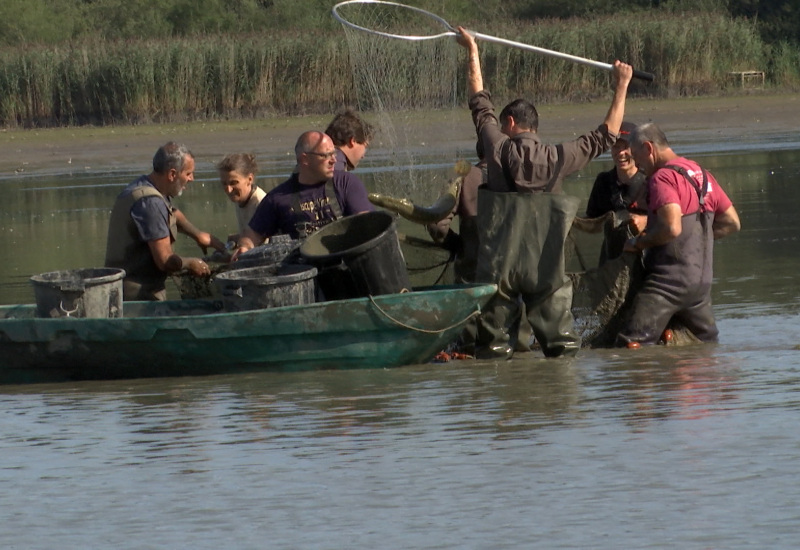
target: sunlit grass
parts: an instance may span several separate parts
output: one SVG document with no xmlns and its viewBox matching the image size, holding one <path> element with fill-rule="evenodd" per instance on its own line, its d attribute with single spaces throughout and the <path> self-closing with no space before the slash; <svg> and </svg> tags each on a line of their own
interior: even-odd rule
<svg viewBox="0 0 800 550">
<path fill-rule="evenodd" d="M 357 100 L 344 33 L 319 30 L 312 41 L 297 33 L 209 36 L 177 39 L 78 43 L 71 46 L 6 49 L 0 52 L 0 123 L 8 127 L 190 121 L 332 112 Z M 720 93 L 730 86 L 729 71 L 765 70 L 771 87 L 800 87 L 800 53 L 789 43 L 772 49 L 763 44 L 753 23 L 717 14 L 646 15 L 638 14 L 588 20 L 555 21 L 481 29 L 481 32 L 609 63 L 618 57 L 657 76 L 655 84 L 634 86 L 633 94 L 672 97 Z M 543 102 L 585 101 L 609 95 L 610 86 L 607 72 L 507 47 L 484 43 L 482 51 L 485 81 L 497 98 L 524 96 Z M 412 106 L 419 109 L 437 107 L 439 82 L 436 73 L 410 70 L 387 73 L 405 75 L 406 80 L 387 87 L 405 95 L 400 103 Z M 388 65 L 422 66 L 400 41 L 388 41 L 381 60 Z"/>
</svg>

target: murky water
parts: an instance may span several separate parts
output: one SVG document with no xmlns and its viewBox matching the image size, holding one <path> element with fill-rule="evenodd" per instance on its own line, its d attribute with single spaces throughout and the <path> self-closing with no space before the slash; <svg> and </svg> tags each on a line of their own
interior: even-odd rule
<svg viewBox="0 0 800 550">
<path fill-rule="evenodd" d="M 88 548 L 794 548 L 800 521 L 798 410 L 800 406 L 800 293 L 798 274 L 800 146 L 781 145 L 765 150 L 693 155 L 718 176 L 740 211 L 744 231 L 717 244 L 714 299 L 722 338 L 718 345 L 674 349 L 585 350 L 575 360 L 545 360 L 531 353 L 504 363 L 461 362 L 368 371 L 340 371 L 0 387 L 0 546 L 19 549 Z M 114 195 L 135 173 L 1 180 L 0 235 L 4 253 L 0 269 L 0 303 L 32 302 L 31 273 L 102 265 L 107 217 Z M 191 220 L 222 235 L 234 225 L 233 210 L 208 172 L 178 201 Z M 586 197 L 595 173 L 609 164 L 605 158 L 571 181 L 570 192 Z M 263 180 L 268 188 L 284 176 L 277 171 Z M 430 171 L 430 178 L 443 179 L 446 169 Z"/>
</svg>

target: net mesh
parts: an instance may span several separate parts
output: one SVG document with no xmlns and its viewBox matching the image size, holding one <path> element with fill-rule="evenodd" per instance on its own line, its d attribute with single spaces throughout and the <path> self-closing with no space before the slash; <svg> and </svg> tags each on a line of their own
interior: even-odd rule
<svg viewBox="0 0 800 550">
<path fill-rule="evenodd" d="M 412 41 L 387 38 L 342 25 L 349 50 L 358 110 L 369 113 L 376 130 L 369 156 L 371 161 L 380 163 L 381 169 L 374 172 L 374 191 L 421 202 L 429 202 L 435 198 L 448 179 L 454 176 L 453 167 L 460 158 L 474 158 L 474 134 L 456 135 L 456 122 L 465 113 L 453 114 L 465 92 L 459 89 L 460 74 L 464 72 L 463 51 L 452 37 L 435 40 Z M 347 8 L 347 16 L 364 27 L 403 32 L 426 32 L 419 27 L 427 24 L 429 33 L 434 20 L 406 9 L 387 9 L 386 5 L 357 3 L 341 6 L 342 13 Z M 461 146 L 454 144 L 454 137 L 461 138 Z M 473 144 L 468 147 L 463 144 L 465 140 Z M 419 171 L 425 167 L 424 177 Z M 439 25 L 437 33 L 444 29 Z"/>
</svg>

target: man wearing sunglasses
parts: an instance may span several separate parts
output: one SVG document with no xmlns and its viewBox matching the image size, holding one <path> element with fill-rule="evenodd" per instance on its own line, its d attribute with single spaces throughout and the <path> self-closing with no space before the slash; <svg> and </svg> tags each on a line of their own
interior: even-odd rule
<svg viewBox="0 0 800 550">
<path fill-rule="evenodd" d="M 240 246 L 233 256 L 234 261 L 242 253 L 262 243 L 275 234 L 288 234 L 294 239 L 303 238 L 341 217 L 374 210 L 364 185 L 358 177 L 346 171 L 335 170 L 336 158 L 336 149 L 330 136 L 318 131 L 307 131 L 300 136 L 295 147 L 297 168 L 290 178 L 269 192 L 261 202 L 239 242 Z"/>
</svg>

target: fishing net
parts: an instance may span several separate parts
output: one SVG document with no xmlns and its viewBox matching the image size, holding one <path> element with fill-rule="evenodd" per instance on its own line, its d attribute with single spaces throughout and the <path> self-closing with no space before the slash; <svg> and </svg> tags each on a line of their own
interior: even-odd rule
<svg viewBox="0 0 800 550">
<path fill-rule="evenodd" d="M 431 40 L 453 35 L 455 31 L 448 22 L 436 14 L 420 8 L 390 1 L 374 0 L 350 0 L 337 4 L 333 9 L 333 16 L 346 27 L 386 38 L 392 38 L 413 41 Z"/>
<path fill-rule="evenodd" d="M 357 108 L 369 114 L 376 131 L 368 157 L 371 162 L 380 162 L 381 168 L 374 173 L 373 191 L 426 203 L 433 200 L 446 180 L 453 177 L 453 166 L 461 158 L 474 159 L 474 133 L 467 132 L 463 113 L 452 113 L 463 101 L 466 92 L 459 90 L 459 76 L 465 71 L 464 52 L 453 38 L 437 40 L 397 40 L 362 31 L 347 25 L 342 26 L 348 47 L 354 82 Z M 403 29 L 412 32 L 407 21 L 398 21 L 396 15 L 410 10 L 386 10 L 383 4 L 358 3 L 346 6 L 348 16 L 355 18 L 358 9 L 358 23 L 385 29 Z M 430 18 L 417 18 L 416 26 Z"/>
<path fill-rule="evenodd" d="M 618 254 L 598 266 L 601 248 L 614 248 L 621 251 L 619 244 L 627 238 L 627 220 L 621 220 L 612 211 L 604 216 L 592 219 L 574 218 L 567 244 L 567 256 L 572 259 L 573 270 L 568 274 L 573 284 L 572 312 L 575 319 L 575 330 L 581 337 L 583 347 L 601 347 L 612 346 L 624 322 L 631 298 L 640 285 L 643 273 L 640 258 L 632 254 Z M 598 246 L 597 239 L 586 239 L 590 235 L 598 235 L 602 237 Z"/>
<path fill-rule="evenodd" d="M 624 243 L 631 236 L 628 229 L 629 215 L 610 212 L 599 218 L 574 218 L 567 244 L 567 255 L 572 261 L 573 268 L 568 274 L 573 284 L 572 312 L 575 319 L 575 330 L 581 337 L 583 347 L 612 347 L 631 312 L 633 299 L 642 285 L 645 273 L 640 256 L 636 254 L 622 253 Z M 672 339 L 661 343 L 679 346 L 700 343 L 693 333 L 673 320 L 669 326 Z"/>
</svg>

